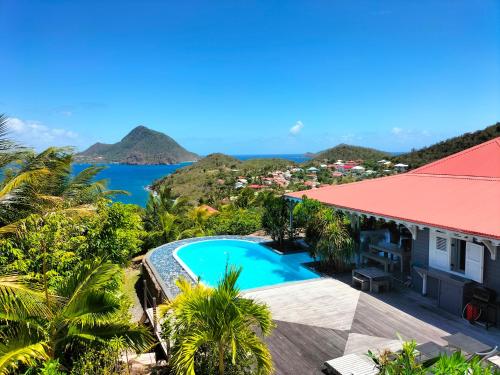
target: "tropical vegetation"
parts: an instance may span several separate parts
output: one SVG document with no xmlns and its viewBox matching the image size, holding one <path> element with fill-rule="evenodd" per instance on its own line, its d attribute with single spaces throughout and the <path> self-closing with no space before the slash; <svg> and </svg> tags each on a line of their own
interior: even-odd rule
<svg viewBox="0 0 500 375">
<path fill-rule="evenodd" d="M 126 349 L 140 351 L 149 349 L 154 341 L 147 330 L 130 322 L 128 310 L 129 301 L 123 294 L 123 266 L 127 265 L 133 255 L 141 250 L 144 234 L 141 212 L 136 206 L 113 203 L 109 197 L 126 192 L 106 190 L 107 181 L 95 178 L 103 167 L 91 166 L 76 175 L 72 172 L 73 152 L 65 148 L 50 148 L 38 153 L 15 144 L 8 139 L 7 117 L 0 115 L 0 166 L 3 172 L 0 184 L 0 374 L 20 373 L 33 374 L 110 374 L 109 369 L 117 367 L 119 353 Z M 88 372 L 79 371 L 89 365 L 88 355 L 98 353 L 109 360 L 109 364 Z"/>
<path fill-rule="evenodd" d="M 36 284 L 23 285 L 15 278 L 4 277 L 0 286 L 1 293 L 0 316 L 3 322 L 0 331 L 0 373 L 4 374 L 49 360 L 58 360 L 63 368 L 71 369 L 74 355 L 90 346 L 103 345 L 118 337 L 125 341 L 125 347 L 140 351 L 148 349 L 153 343 L 147 329 L 132 325 L 123 313 L 119 286 L 121 273 L 119 266 L 106 262 L 93 261 L 81 263 L 72 274 L 52 289 L 48 298 L 36 288 Z"/>
<path fill-rule="evenodd" d="M 372 160 L 376 161 L 385 158 L 387 158 L 389 154 L 386 152 L 370 148 L 351 145 L 344 144 L 340 144 L 336 146 L 320 152 L 314 155 L 314 160 L 333 162 L 340 160 L 345 160 L 343 161 L 352 160 Z"/>
<path fill-rule="evenodd" d="M 500 122 L 475 132 L 468 133 L 442 141 L 433 145 L 396 156 L 391 159 L 396 163 L 403 163 L 408 164 L 412 169 L 440 159 L 453 154 L 500 136 Z"/>
<path fill-rule="evenodd" d="M 185 279 L 180 279 L 176 282 L 181 292 L 173 301 L 164 306 L 165 320 L 163 327 L 167 340 L 173 342 L 171 364 L 176 374 L 192 375 L 197 374 L 270 374 L 273 369 L 270 353 L 262 338 L 270 334 L 274 325 L 267 305 L 242 297 L 236 283 L 242 269 L 229 268 L 215 288 L 210 288 L 198 283 L 193 285 Z"/>
<path fill-rule="evenodd" d="M 408 374 L 415 375 L 424 375 L 428 374 L 443 375 L 489 375 L 498 374 L 499 371 L 481 362 L 481 359 L 478 355 L 466 358 L 462 352 L 456 352 L 449 355 L 444 354 L 436 358 L 424 361 L 420 361 L 417 349 L 417 345 L 415 341 L 403 342 L 402 350 L 396 353 L 387 350 L 380 353 L 376 353 L 369 351 L 368 355 L 374 362 L 381 375 L 404 375 Z"/>
</svg>

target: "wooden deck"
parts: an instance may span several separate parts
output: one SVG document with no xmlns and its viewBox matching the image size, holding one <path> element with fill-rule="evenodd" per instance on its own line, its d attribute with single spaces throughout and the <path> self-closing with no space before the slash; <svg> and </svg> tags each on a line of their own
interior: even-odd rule
<svg viewBox="0 0 500 375">
<path fill-rule="evenodd" d="M 500 332 L 496 329 L 486 330 L 480 327 L 476 327 L 433 306 L 429 300 L 410 290 L 396 291 L 378 295 L 362 292 L 341 281 L 330 278 L 325 278 L 260 290 L 245 292 L 246 296 L 267 303 L 270 307 L 277 326 L 272 335 L 267 339 L 273 358 L 277 374 L 320 374 L 325 361 L 351 353 L 366 353 L 368 349 L 381 350 L 385 348 L 398 349 L 401 345 L 398 335 L 407 340 L 414 339 L 419 343 L 432 341 L 445 346 L 444 336 L 458 332 L 462 332 L 492 346 L 500 342 Z"/>
</svg>

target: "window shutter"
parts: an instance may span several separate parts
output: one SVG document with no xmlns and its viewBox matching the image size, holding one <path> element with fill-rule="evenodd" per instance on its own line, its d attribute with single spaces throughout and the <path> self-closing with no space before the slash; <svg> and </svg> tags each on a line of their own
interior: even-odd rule
<svg viewBox="0 0 500 375">
<path fill-rule="evenodd" d="M 470 242 L 467 242 L 466 247 L 465 273 L 466 277 L 477 282 L 482 283 L 483 281 L 484 259 L 484 246 Z"/>
<path fill-rule="evenodd" d="M 440 251 L 447 251 L 447 238 L 439 237 L 437 235 L 436 240 L 436 249 Z"/>
<path fill-rule="evenodd" d="M 433 231 L 430 233 L 429 244 L 429 265 L 440 270 L 449 271 L 450 267 L 449 262 L 449 238 L 440 234 L 440 233 Z"/>
</svg>

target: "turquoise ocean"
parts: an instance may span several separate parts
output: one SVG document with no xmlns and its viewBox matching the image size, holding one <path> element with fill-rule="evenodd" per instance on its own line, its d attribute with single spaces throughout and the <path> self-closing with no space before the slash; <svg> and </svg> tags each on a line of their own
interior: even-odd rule
<svg viewBox="0 0 500 375">
<path fill-rule="evenodd" d="M 130 203 L 145 206 L 149 193 L 147 189 L 154 181 L 172 173 L 181 168 L 189 165 L 192 163 L 183 163 L 171 165 L 143 165 L 139 166 L 135 165 L 117 164 L 104 164 L 106 168 L 96 177 L 99 179 L 108 179 L 108 189 L 126 190 L 132 195 L 117 195 L 114 200 L 126 203 Z M 284 155 L 235 155 L 233 156 L 243 161 L 251 158 L 282 158 L 297 162 L 302 162 L 308 159 L 305 156 L 296 154 L 286 154 Z M 73 164 L 73 173 L 78 173 L 91 164 Z"/>
</svg>

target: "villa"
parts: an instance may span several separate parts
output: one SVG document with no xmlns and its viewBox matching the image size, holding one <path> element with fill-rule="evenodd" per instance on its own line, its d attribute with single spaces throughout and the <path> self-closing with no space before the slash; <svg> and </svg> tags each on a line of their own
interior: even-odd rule
<svg viewBox="0 0 500 375">
<path fill-rule="evenodd" d="M 432 300 L 441 308 L 458 316 L 462 316 L 464 307 L 478 287 L 483 287 L 491 300 L 500 293 L 500 261 L 498 251 L 500 244 L 500 137 L 406 173 L 347 184 L 327 186 L 318 189 L 288 193 L 285 198 L 295 202 L 300 201 L 304 196 L 318 200 L 328 206 L 346 213 L 351 217 L 353 225 L 358 227 L 361 217 L 377 222 L 393 223 L 400 231 L 399 245 L 387 243 L 387 247 L 406 247 L 407 252 L 398 253 L 401 261 L 401 268 L 396 267 L 395 275 Z M 497 304 L 490 303 L 486 307 L 490 323 L 496 323 L 499 313 Z M 386 262 L 386 258 L 371 254 L 371 260 Z M 409 240 L 403 245 L 405 235 Z M 384 252 L 384 247 L 375 250 Z"/>
<path fill-rule="evenodd" d="M 375 269 L 391 280 L 393 288 L 388 285 L 373 290 L 353 287 L 351 272 L 324 276 L 307 266 L 313 259 L 305 252 L 280 253 L 269 247 L 269 238 L 258 236 L 223 236 L 189 238 L 164 244 L 148 252 L 143 262 L 143 306 L 155 333 L 161 338 L 161 328 L 156 310 L 159 302 L 171 299 L 179 292 L 174 282 L 180 277 L 214 286 L 227 265 L 228 253 L 231 261 L 243 266 L 240 286 L 244 296 L 266 303 L 270 308 L 276 328 L 266 342 L 272 354 L 277 375 L 302 374 L 321 375 L 327 364 L 351 358 L 366 358 L 367 351 L 400 350 L 402 340 L 414 340 L 422 347 L 449 347 L 451 337 L 464 337 L 476 341 L 489 350 L 500 343 L 500 331 L 495 328 L 499 312 L 495 294 L 500 294 L 500 260 L 497 254 L 500 244 L 500 137 L 409 172 L 340 185 L 326 185 L 315 189 L 316 181 L 305 181 L 314 189 L 284 194 L 291 206 L 306 196 L 349 215 L 354 232 L 359 234 L 360 251 L 355 258 L 356 272 Z M 462 319 L 467 303 L 474 298 L 480 300 L 486 321 L 485 328 Z M 376 263 L 378 267 L 363 267 L 365 262 Z M 168 352 L 168 344 L 161 340 L 163 351 Z M 476 353 L 484 350 L 463 350 L 468 353 Z M 263 178 L 264 183 L 271 182 L 273 178 Z"/>
</svg>

